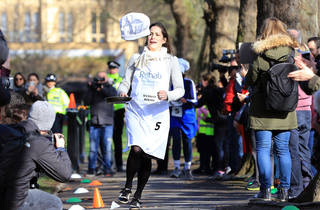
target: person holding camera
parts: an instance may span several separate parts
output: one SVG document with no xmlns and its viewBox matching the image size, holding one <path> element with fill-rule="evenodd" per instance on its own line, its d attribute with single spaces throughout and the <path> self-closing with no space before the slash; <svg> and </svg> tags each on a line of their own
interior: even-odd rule
<svg viewBox="0 0 320 210">
<path fill-rule="evenodd" d="M 66 182 L 70 179 L 72 172 L 71 162 L 67 153 L 64 148 L 65 144 L 64 138 L 62 134 L 54 134 L 50 131 L 55 119 L 55 112 L 51 104 L 45 101 L 37 101 L 32 106 L 27 119 L 11 126 L 1 125 L 0 130 L 1 135 L 0 138 L 1 146 L 6 145 L 1 149 L 0 162 L 0 201 L 3 209 L 11 210 L 12 209 L 24 210 L 29 209 L 37 210 L 44 209 L 63 209 L 62 201 L 56 196 L 38 189 L 37 179 L 40 173 L 45 174 L 51 178 L 59 182 Z M 24 105 L 23 99 L 15 102 L 15 106 L 20 106 Z M 15 142 L 14 144 L 9 142 Z"/>
<path fill-rule="evenodd" d="M 62 133 L 62 129 L 64 120 L 64 117 L 66 113 L 66 108 L 67 110 L 70 101 L 69 97 L 65 91 L 61 88 L 56 87 L 56 83 L 57 79 L 56 75 L 52 74 L 48 74 L 45 79 L 47 92 L 46 97 L 47 101 L 53 106 L 55 111 L 56 111 L 56 116 L 55 121 L 51 129 L 53 133 Z"/>
<path fill-rule="evenodd" d="M 23 93 L 23 95 L 28 105 L 32 105 L 35 101 L 40 100 L 44 100 L 43 95 L 43 88 L 40 82 L 38 74 L 34 73 L 30 73 L 27 78 L 27 82 L 26 85 L 25 90 Z"/>
<path fill-rule="evenodd" d="M 113 136 L 113 140 L 115 151 L 114 149 L 115 155 L 115 159 L 116 167 L 118 172 L 122 172 L 123 170 L 122 148 L 122 133 L 124 125 L 125 104 L 115 104 L 113 105 L 114 109 L 114 119 Z M 112 79 L 113 81 L 113 87 L 118 88 L 122 80 L 122 76 L 121 78 L 118 73 L 120 65 L 118 62 L 114 61 L 109 61 L 108 64 L 108 75 L 107 73 L 108 78 Z"/>
<path fill-rule="evenodd" d="M 85 98 L 85 104 L 90 105 L 91 120 L 90 125 L 89 131 L 90 135 L 90 149 L 88 169 L 87 175 L 95 175 L 96 172 L 98 172 L 98 168 L 96 168 L 97 156 L 98 158 L 99 144 L 101 149 L 104 168 L 103 174 L 108 177 L 112 175 L 111 165 L 112 149 L 113 125 L 113 117 L 114 113 L 112 104 L 108 104 L 105 99 L 107 97 L 116 96 L 117 93 L 116 90 L 108 80 L 107 73 L 105 72 L 98 72 L 97 77 L 93 81 L 89 83 L 89 90 Z"/>
</svg>

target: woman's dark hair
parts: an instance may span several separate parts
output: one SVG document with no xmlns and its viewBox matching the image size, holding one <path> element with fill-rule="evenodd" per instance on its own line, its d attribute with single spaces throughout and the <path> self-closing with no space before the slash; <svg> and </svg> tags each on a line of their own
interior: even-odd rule
<svg viewBox="0 0 320 210">
<path fill-rule="evenodd" d="M 171 53 L 171 47 L 168 33 L 166 29 L 163 24 L 159 22 L 154 22 L 156 23 L 152 23 L 149 28 L 150 29 L 154 26 L 156 26 L 160 28 L 162 33 L 163 37 L 166 38 L 166 43 L 162 44 L 164 45 L 162 46 L 167 48 L 167 51 L 170 55 Z M 147 41 L 149 40 L 146 40 L 146 44 L 147 46 Z"/>
<path fill-rule="evenodd" d="M 40 80 L 38 74 L 34 73 L 30 73 L 28 76 L 28 80 L 29 80 L 31 76 L 35 76 L 40 83 Z"/>
<path fill-rule="evenodd" d="M 21 72 L 17 72 L 14 76 L 14 84 L 16 84 L 16 78 L 17 76 L 21 76 L 23 80 L 24 83 L 23 84 L 27 83 L 26 82 L 26 80 L 24 76 Z"/>
</svg>

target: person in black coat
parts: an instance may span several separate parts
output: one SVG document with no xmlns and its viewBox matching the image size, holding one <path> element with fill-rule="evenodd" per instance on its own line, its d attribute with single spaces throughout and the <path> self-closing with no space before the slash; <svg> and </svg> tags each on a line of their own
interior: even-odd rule
<svg viewBox="0 0 320 210">
<path fill-rule="evenodd" d="M 96 168 L 97 156 L 98 158 L 99 145 L 101 145 L 101 149 L 104 168 L 103 172 L 105 176 L 111 176 L 112 174 L 111 166 L 112 148 L 113 126 L 113 105 L 106 102 L 106 97 L 116 96 L 117 93 L 115 88 L 112 86 L 112 82 L 109 82 L 106 72 L 99 72 L 93 82 L 89 83 L 89 90 L 85 98 L 85 104 L 90 105 L 91 119 L 89 130 L 90 136 L 90 149 L 88 169 L 87 175 L 93 175 L 98 172 L 98 168 Z"/>
</svg>

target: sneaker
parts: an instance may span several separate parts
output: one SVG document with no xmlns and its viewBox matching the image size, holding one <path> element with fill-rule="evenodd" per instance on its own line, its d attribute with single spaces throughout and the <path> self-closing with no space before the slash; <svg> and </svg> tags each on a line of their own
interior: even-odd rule
<svg viewBox="0 0 320 210">
<path fill-rule="evenodd" d="M 95 176 L 95 170 L 93 169 L 89 169 L 86 174 L 86 177 L 91 177 Z"/>
<path fill-rule="evenodd" d="M 141 208 L 141 204 L 140 200 L 134 197 L 130 203 L 130 208 L 128 209 L 133 210 L 140 209 Z"/>
<path fill-rule="evenodd" d="M 218 180 L 222 178 L 225 174 L 225 172 L 223 171 L 219 171 L 221 170 L 214 172 L 213 176 L 209 177 L 209 179 L 216 180 Z"/>
<path fill-rule="evenodd" d="M 252 180 L 254 181 L 248 182 L 246 189 L 252 191 L 259 191 L 260 190 L 260 186 L 259 182 L 256 181 L 256 180 Z"/>
<path fill-rule="evenodd" d="M 120 194 L 118 198 L 119 202 L 125 204 L 127 204 L 129 201 L 131 193 L 132 193 L 130 188 L 123 188 L 120 192 Z"/>
<path fill-rule="evenodd" d="M 225 171 L 225 174 L 229 174 L 231 171 L 232 170 L 230 166 L 227 166 L 224 171 Z"/>
<path fill-rule="evenodd" d="M 175 168 L 171 174 L 170 177 L 175 178 L 179 178 L 180 174 L 180 172 L 179 168 Z"/>
<path fill-rule="evenodd" d="M 194 180 L 194 178 L 192 174 L 190 169 L 185 169 L 182 171 L 182 175 L 185 176 L 183 177 L 189 180 Z"/>
<path fill-rule="evenodd" d="M 276 188 L 273 186 L 271 186 L 271 194 L 274 195 L 272 194 L 277 194 L 278 190 L 278 188 Z"/>
</svg>

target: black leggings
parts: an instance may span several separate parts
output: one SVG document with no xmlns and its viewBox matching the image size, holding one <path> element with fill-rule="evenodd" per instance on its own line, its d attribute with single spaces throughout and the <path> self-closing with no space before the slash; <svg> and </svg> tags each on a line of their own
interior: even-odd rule
<svg viewBox="0 0 320 210">
<path fill-rule="evenodd" d="M 132 146 L 129 155 L 127 162 L 126 177 L 126 181 L 125 188 L 132 188 L 132 182 L 134 177 L 137 172 L 138 174 L 138 178 L 137 189 L 134 195 L 135 198 L 140 199 L 142 194 L 142 192 L 150 176 L 151 172 L 151 157 L 146 154 L 139 146 Z"/>
</svg>

